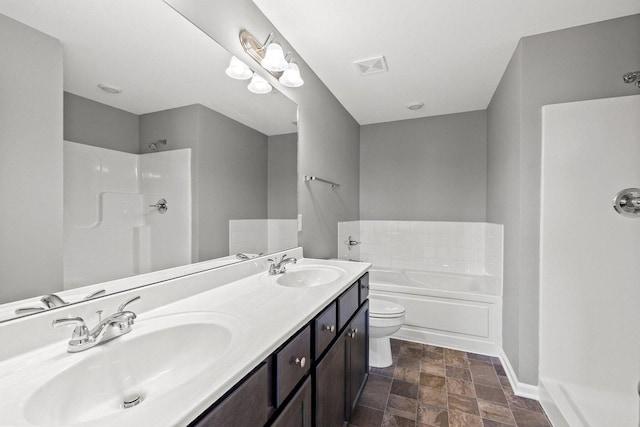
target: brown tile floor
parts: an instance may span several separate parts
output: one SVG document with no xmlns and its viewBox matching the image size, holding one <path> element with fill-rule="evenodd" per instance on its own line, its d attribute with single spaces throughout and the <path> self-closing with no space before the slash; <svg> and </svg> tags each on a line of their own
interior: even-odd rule
<svg viewBox="0 0 640 427">
<path fill-rule="evenodd" d="M 428 426 L 495 427 L 511 426 L 534 427 L 550 427 L 551 425 L 538 402 L 515 396 L 506 377 L 505 372 L 497 358 L 404 341 L 392 340 L 393 365 L 387 368 L 373 368 L 354 414 L 351 425 L 357 427 L 424 427 Z"/>
</svg>

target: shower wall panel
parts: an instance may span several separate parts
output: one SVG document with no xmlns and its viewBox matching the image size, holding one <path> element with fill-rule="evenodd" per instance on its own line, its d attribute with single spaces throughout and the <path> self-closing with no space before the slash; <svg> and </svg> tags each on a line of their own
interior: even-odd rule
<svg viewBox="0 0 640 427">
<path fill-rule="evenodd" d="M 638 427 L 638 402 L 637 385 L 640 378 L 640 287 L 637 282 L 640 275 L 640 218 L 627 218 L 615 213 L 611 201 L 618 191 L 631 187 L 640 187 L 640 95 L 544 106 L 543 112 L 542 197 L 541 217 L 540 374 L 543 401 L 551 414 L 559 414 L 553 425 Z"/>
<path fill-rule="evenodd" d="M 65 141 L 64 146 L 64 288 L 69 289 L 188 263 L 190 259 L 191 222 L 190 177 L 190 150 L 180 150 L 150 155 L 137 155 Z M 169 209 L 166 214 L 160 215 L 158 210 L 149 206 L 158 202 L 161 197 L 168 201 Z"/>
</svg>

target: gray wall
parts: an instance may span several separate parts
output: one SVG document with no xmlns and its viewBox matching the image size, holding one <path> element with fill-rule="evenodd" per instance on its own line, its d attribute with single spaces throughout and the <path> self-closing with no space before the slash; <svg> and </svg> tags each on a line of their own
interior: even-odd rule
<svg viewBox="0 0 640 427">
<path fill-rule="evenodd" d="M 442 221 L 484 221 L 486 202 L 486 153 L 487 143 L 485 110 L 361 126 L 360 144 L 360 217 L 364 220 L 419 220 Z"/>
<path fill-rule="evenodd" d="M 487 156 L 487 221 L 504 224 L 503 299 L 503 348 L 517 374 L 519 371 L 519 332 L 520 328 L 519 315 L 519 288 L 518 284 L 520 257 L 520 147 L 522 96 L 522 50 L 520 42 L 494 94 L 487 112 L 487 135 L 488 139 Z"/>
<path fill-rule="evenodd" d="M 229 246 L 228 219 L 250 219 L 267 217 L 267 137 L 262 134 L 223 115 L 200 105 L 193 105 L 140 116 L 140 152 L 149 152 L 148 143 L 160 139 L 167 139 L 167 146 L 161 149 L 192 148 L 192 258 L 194 262 L 228 255 Z"/>
<path fill-rule="evenodd" d="M 541 107 L 548 104 L 638 94 L 638 87 L 621 82 L 621 77 L 625 72 L 637 70 L 640 63 L 640 14 L 539 35 L 523 38 L 510 65 L 489 106 L 489 123 L 488 160 L 489 168 L 499 168 L 490 173 L 488 180 L 488 220 L 512 225 L 505 229 L 505 251 L 511 258 L 505 260 L 504 347 L 520 381 L 531 384 L 538 383 L 538 321 L 541 146 Z M 506 188 L 516 192 L 509 194 L 514 203 L 507 204 L 500 200 Z M 496 166 L 514 161 L 519 167 Z M 520 115 L 519 124 L 512 121 Z"/>
<path fill-rule="evenodd" d="M 138 116 L 135 114 L 66 92 L 64 92 L 64 140 L 135 154 L 139 154 L 139 133 Z"/>
<path fill-rule="evenodd" d="M 58 291 L 62 286 L 63 260 L 63 236 L 62 232 L 63 194 L 62 146 L 63 82 L 62 46 L 59 41 L 0 14 L 0 56 L 2 63 L 0 70 L 0 190 L 2 201 L 0 216 L 0 303 Z"/>
<path fill-rule="evenodd" d="M 298 137 L 297 133 L 269 136 L 268 141 L 268 204 L 267 213 L 269 219 L 295 219 L 297 216 L 297 153 Z"/>
<path fill-rule="evenodd" d="M 198 172 L 199 228 L 195 238 L 199 239 L 199 258 L 203 260 L 229 255 L 229 219 L 254 219 L 267 217 L 267 136 L 258 132 L 206 107 L 198 106 L 200 148 L 198 158 Z"/>
<path fill-rule="evenodd" d="M 337 222 L 359 219 L 359 125 L 297 54 L 297 61 L 306 84 L 299 88 L 282 87 L 275 79 L 255 64 L 250 65 L 299 106 L 298 150 L 298 211 L 303 215 L 303 230 L 299 237 L 300 244 L 304 247 L 305 257 L 337 257 Z M 189 0 L 165 0 L 177 8 L 220 44 L 239 58 L 247 58 L 238 40 L 238 32 L 246 27 L 259 38 L 275 30 L 273 26 L 251 0 L 220 0 L 213 2 L 196 2 Z M 314 182 L 305 184 L 301 179 L 304 174 L 322 177 L 339 183 L 340 187 L 336 189 Z M 283 36 L 276 31 L 276 37 L 286 51 L 292 50 Z"/>
</svg>

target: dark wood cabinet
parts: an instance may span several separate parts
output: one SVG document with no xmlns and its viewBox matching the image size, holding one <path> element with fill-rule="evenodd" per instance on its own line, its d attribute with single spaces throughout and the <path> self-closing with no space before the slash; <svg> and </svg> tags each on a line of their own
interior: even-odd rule
<svg viewBox="0 0 640 427">
<path fill-rule="evenodd" d="M 281 349 L 275 353 L 276 367 L 276 406 L 280 406 L 287 397 L 304 376 L 308 373 L 311 366 L 311 335 L 310 326 L 307 326 L 292 339 Z"/>
<path fill-rule="evenodd" d="M 302 386 L 273 423 L 271 427 L 311 427 L 312 423 L 312 386 L 311 377 L 308 377 Z"/>
<path fill-rule="evenodd" d="M 334 301 L 321 313 L 317 316 L 313 322 L 314 324 L 314 355 L 317 360 L 331 343 L 338 333 L 337 320 L 337 303 Z"/>
<path fill-rule="evenodd" d="M 365 273 L 359 280 L 360 294 L 360 304 L 363 304 L 365 300 L 369 299 L 368 298 L 370 288 L 369 283 L 369 273 Z"/>
<path fill-rule="evenodd" d="M 359 282 L 356 282 L 341 295 L 338 298 L 338 329 L 342 330 L 359 306 Z"/>
<path fill-rule="evenodd" d="M 342 333 L 323 358 L 316 366 L 315 373 L 315 391 L 316 395 L 315 400 L 316 426 L 321 427 L 343 426 L 345 419 L 346 385 L 346 373 L 347 337 L 345 333 Z"/>
<path fill-rule="evenodd" d="M 348 385 L 347 390 L 348 405 L 346 409 L 347 419 L 350 419 L 368 374 L 368 303 L 366 300 L 365 303 L 359 310 L 347 329 L 348 333 L 347 358 Z"/>
<path fill-rule="evenodd" d="M 189 427 L 259 427 L 264 425 L 279 427 L 322 427 L 343 426 L 351 419 L 352 413 L 368 375 L 368 275 L 366 274 L 325 307 L 315 318 L 303 327 L 226 394 L 189 425 Z"/>
<path fill-rule="evenodd" d="M 215 405 L 188 426 L 190 427 L 254 427 L 264 425 L 268 420 L 271 408 L 269 402 L 270 385 L 269 378 L 269 364 L 264 362 L 257 369 L 246 377 L 231 393 L 224 397 Z"/>
<path fill-rule="evenodd" d="M 351 419 L 352 414 L 368 375 L 368 338 L 368 303 L 366 299 L 363 304 L 342 330 L 337 340 L 322 359 L 317 363 L 315 373 L 316 389 L 316 427 L 341 426 Z"/>
</svg>

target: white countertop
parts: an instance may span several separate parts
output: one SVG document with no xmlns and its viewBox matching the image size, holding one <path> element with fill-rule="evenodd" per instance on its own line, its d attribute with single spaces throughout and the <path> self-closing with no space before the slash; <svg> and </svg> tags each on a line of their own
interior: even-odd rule
<svg viewBox="0 0 640 427">
<path fill-rule="evenodd" d="M 74 424 L 78 426 L 120 426 L 124 425 L 151 426 L 160 425 L 185 426 L 205 410 L 317 314 L 369 268 L 371 264 L 330 260 L 300 259 L 297 266 L 320 265 L 338 266 L 347 273 L 334 283 L 322 286 L 301 288 L 280 286 L 263 271 L 174 302 L 138 313 L 138 318 L 132 332 L 112 341 L 80 353 L 72 354 L 66 352 L 66 341 L 58 341 L 10 358 L 0 362 L 0 425 L 13 425 L 17 426 L 42 425 L 24 417 L 30 398 L 36 390 L 92 352 L 107 352 L 110 346 L 121 346 L 126 349 L 126 343 L 136 338 L 136 332 L 141 334 L 155 319 L 186 312 L 194 319 L 213 313 L 235 319 L 231 326 L 234 330 L 233 337 L 228 349 L 212 367 L 187 384 L 181 384 L 176 391 L 156 398 L 149 396 L 139 405 L 129 409 L 112 412 L 110 416 Z M 180 280 L 191 280 L 186 277 L 163 285 L 168 286 L 180 286 Z M 148 354 L 149 360 L 160 355 Z M 168 351 L 181 352 L 180 347 Z M 70 384 L 68 392 L 73 393 L 74 389 Z M 215 269 L 207 274 L 217 274 Z M 235 266 L 224 267 L 229 270 Z"/>
</svg>

